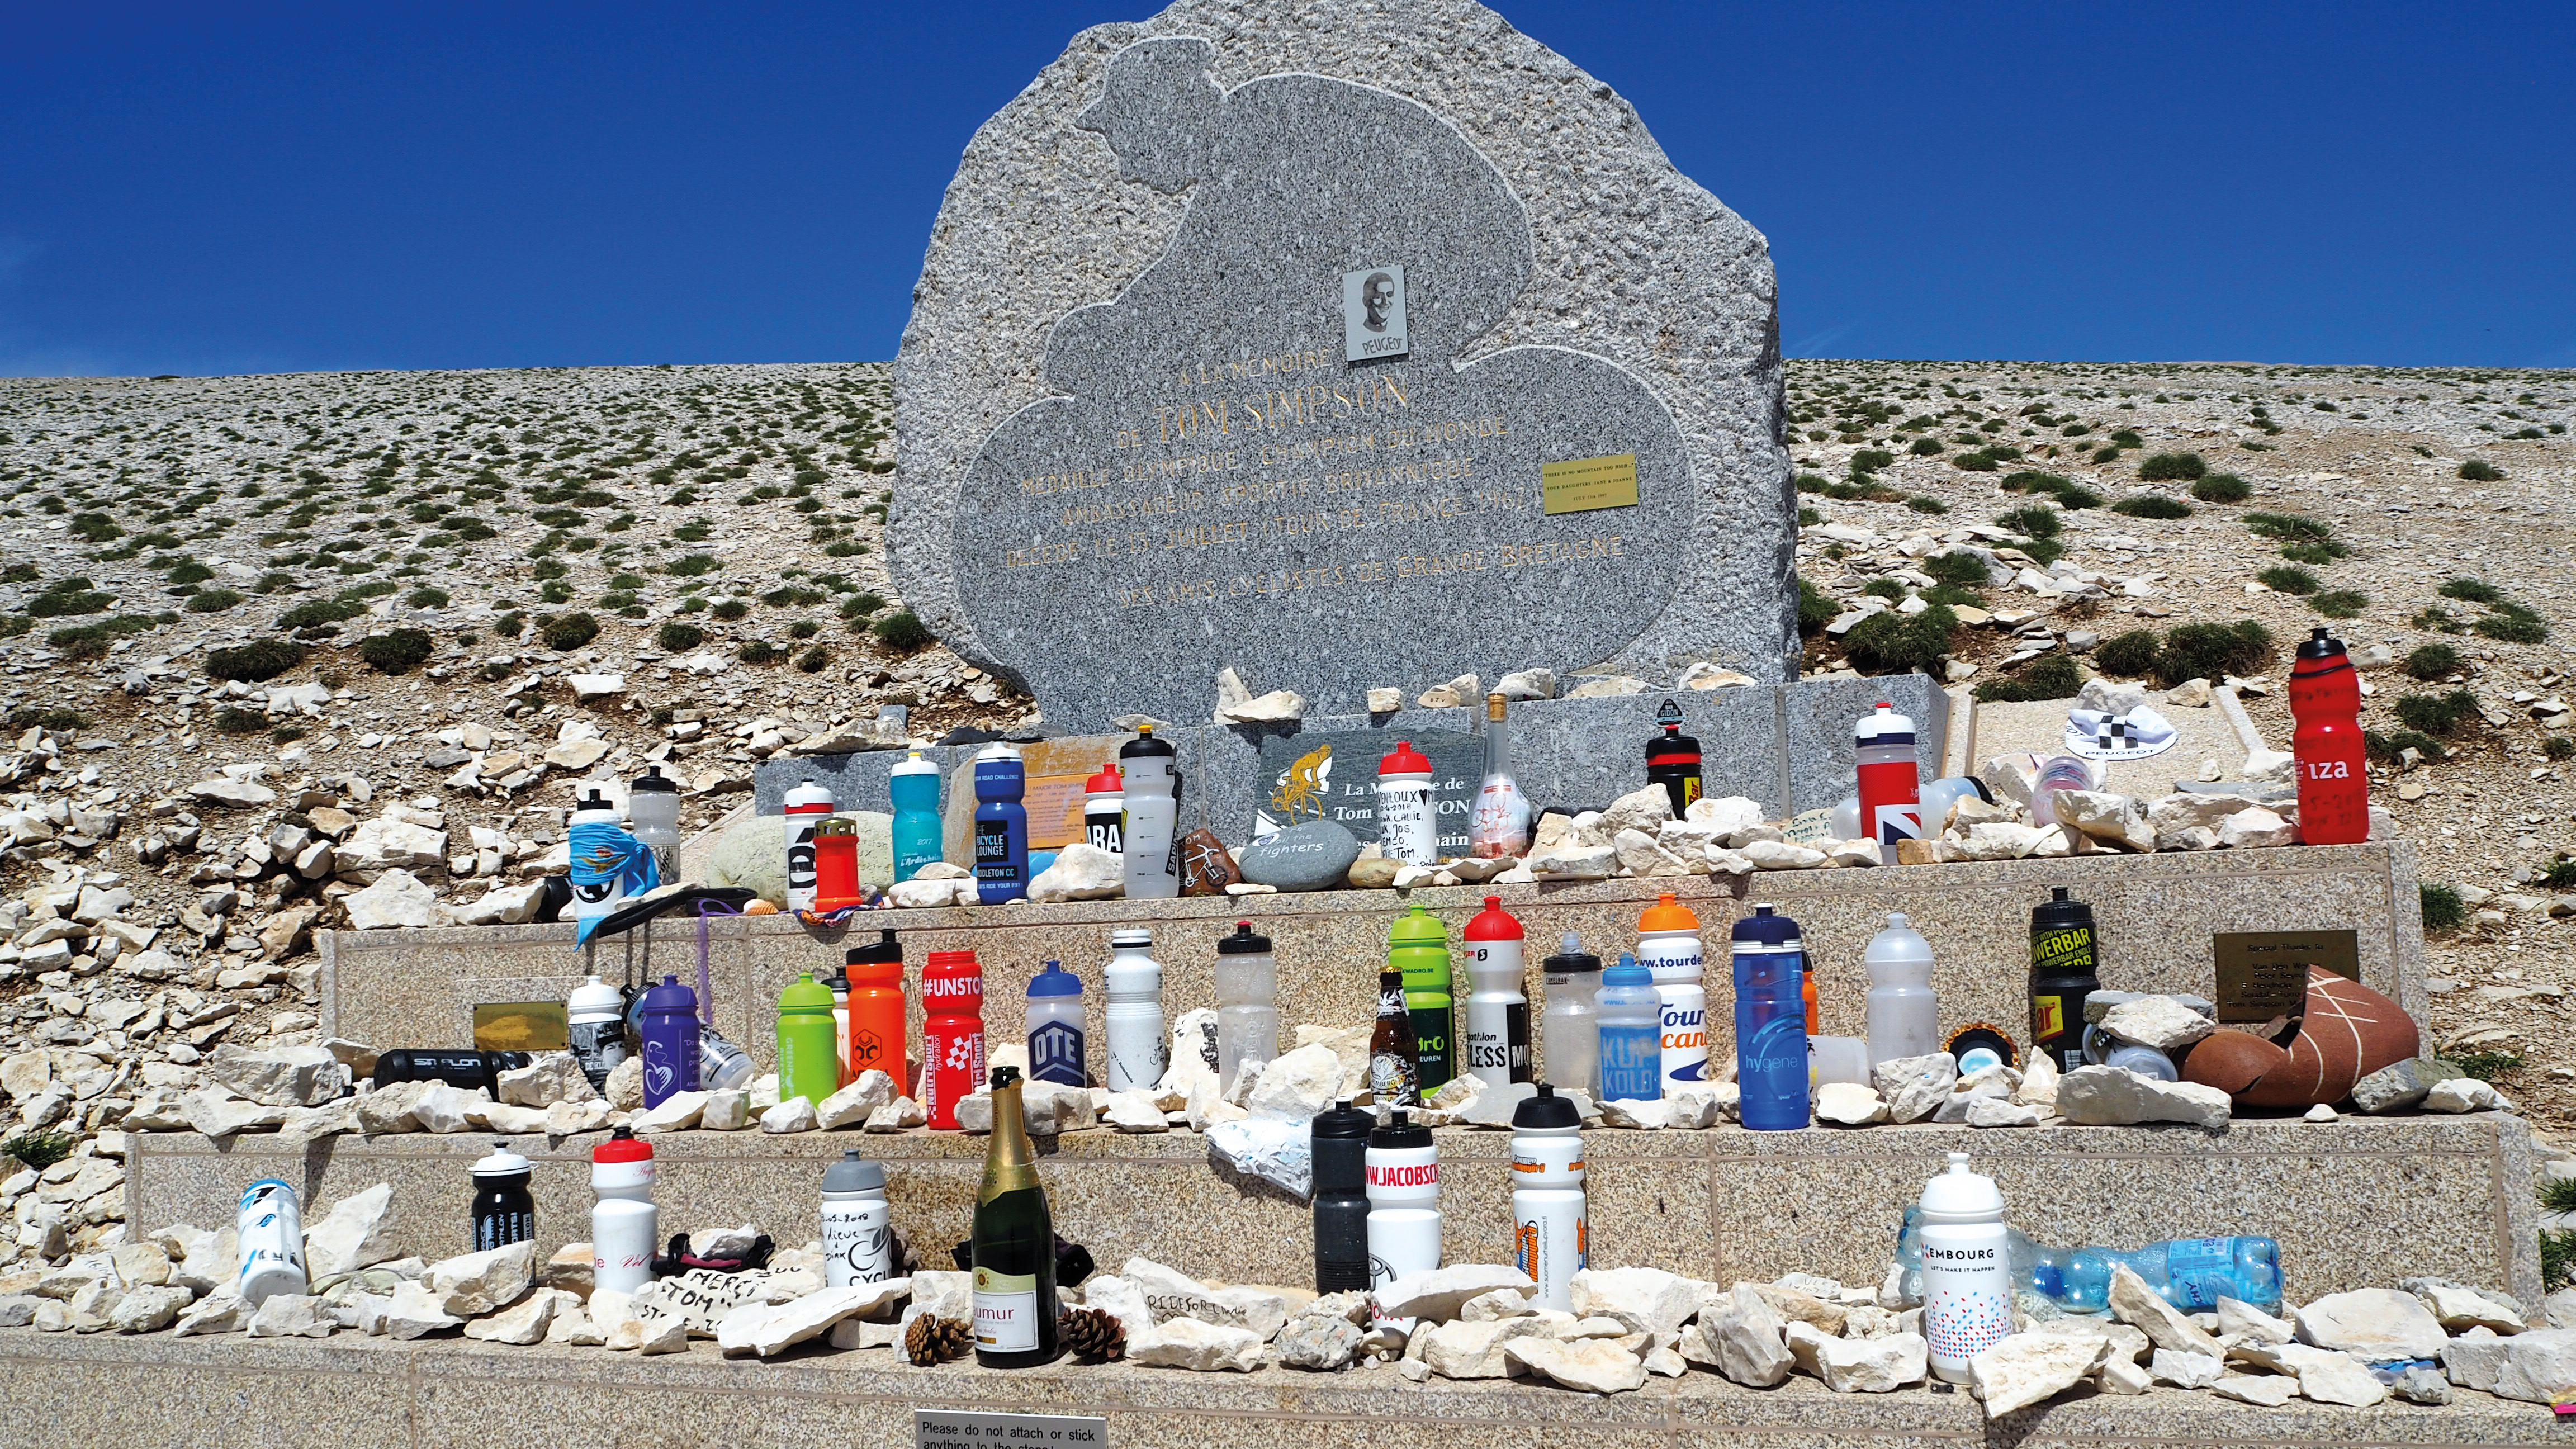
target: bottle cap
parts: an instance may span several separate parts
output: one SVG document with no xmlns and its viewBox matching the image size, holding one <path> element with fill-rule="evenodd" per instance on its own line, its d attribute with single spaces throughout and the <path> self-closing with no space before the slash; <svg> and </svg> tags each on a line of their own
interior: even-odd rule
<svg viewBox="0 0 2576 1449">
<path fill-rule="evenodd" d="M 1969 1171 L 1969 1154 L 1961 1150 L 1948 1153 L 1948 1170 L 1929 1179 L 1921 1199 L 1921 1209 L 1928 1218 L 1949 1223 L 1998 1217 L 2004 1210 L 2004 1200 L 1993 1179 Z"/>
<path fill-rule="evenodd" d="M 2347 652 L 2345 645 L 2339 640 L 2331 636 L 2329 628 L 2316 626 L 2309 641 L 2304 641 L 2297 646 L 2296 657 L 2303 659 L 2319 659 L 2345 656 Z"/>
<path fill-rule="evenodd" d="M 630 792 L 667 793 L 677 793 L 679 788 L 677 782 L 662 774 L 659 765 L 648 766 L 647 772 L 629 782 Z"/>
<path fill-rule="evenodd" d="M 1487 694 L 1487 716 L 1489 721 L 1503 721 L 1506 716 L 1506 696 L 1498 692 Z"/>
<path fill-rule="evenodd" d="M 1043 963 L 1042 971 L 1032 978 L 1026 993 L 1031 998 L 1048 997 L 1079 996 L 1082 992 L 1082 982 L 1077 975 L 1063 968 L 1059 960 L 1049 959 Z"/>
<path fill-rule="evenodd" d="M 1430 775 L 1435 767 L 1430 760 L 1405 741 L 1400 740 L 1393 751 L 1382 758 L 1377 772 L 1381 778 L 1393 775 Z"/>
<path fill-rule="evenodd" d="M 1599 957 L 1581 949 L 1578 933 L 1569 930 L 1563 936 L 1559 952 L 1543 959 L 1542 968 L 1545 972 L 1562 975 L 1590 973 L 1600 971 L 1602 964 Z"/>
<path fill-rule="evenodd" d="M 594 1148 L 592 1156 L 594 1163 L 617 1163 L 649 1160 L 654 1156 L 649 1143 L 636 1138 L 631 1127 L 622 1125 L 613 1129 L 611 1137 Z"/>
<path fill-rule="evenodd" d="M 886 1184 L 885 1172 L 881 1163 L 865 1158 L 857 1149 L 846 1149 L 842 1158 L 828 1167 L 823 1179 L 821 1189 L 825 1194 L 885 1189 Z"/>
<path fill-rule="evenodd" d="M 2035 907 L 2032 914 L 2032 931 L 2042 931 L 2093 927 L 2094 919 L 2089 904 L 2070 899 L 2068 887 L 2053 887 L 2051 899 Z"/>
<path fill-rule="evenodd" d="M 846 816 L 835 815 L 824 819 L 815 826 L 817 836 L 854 836 L 859 832 L 856 820 Z"/>
<path fill-rule="evenodd" d="M 647 990 L 642 1000 L 642 1010 L 647 1013 L 672 1012 L 695 1015 L 697 1004 L 695 994 L 689 987 L 679 983 L 676 975 L 666 974 L 661 984 Z"/>
<path fill-rule="evenodd" d="M 1484 909 L 1471 919 L 1462 932 L 1463 938 L 1469 941 L 1523 940 L 1525 932 L 1520 922 L 1502 908 L 1501 896 L 1490 895 L 1484 898 Z"/>
<path fill-rule="evenodd" d="M 851 946 L 845 951 L 845 963 L 851 965 L 885 962 L 900 963 L 904 957 L 894 929 L 882 929 L 877 943 Z"/>
<path fill-rule="evenodd" d="M 494 1177 L 527 1174 L 530 1170 L 530 1162 L 525 1157 L 511 1150 L 506 1140 L 497 1140 L 492 1153 L 474 1163 L 470 1170 L 474 1177 Z"/>
<path fill-rule="evenodd" d="M 1944 1047 L 1959 1064 L 1959 1071 L 1963 1076 L 1983 1066 L 1994 1065 L 2018 1065 L 2018 1051 L 2009 1035 L 1992 1023 L 1970 1022 L 1951 1034 Z"/>
<path fill-rule="evenodd" d="M 835 966 L 828 978 L 822 978 L 822 983 L 837 997 L 846 995 L 849 985 L 846 966 Z"/>
<path fill-rule="evenodd" d="M 579 802 L 577 810 L 585 810 L 614 811 L 614 805 L 604 795 L 595 785 Z"/>
<path fill-rule="evenodd" d="M 1007 742 L 998 740 L 986 745 L 974 758 L 978 765 L 988 762 L 1019 764 L 1023 758 L 1019 751 Z"/>
<path fill-rule="evenodd" d="M 1639 926 L 1641 933 L 1673 931 L 1698 932 L 1701 923 L 1693 913 L 1679 904 L 1676 893 L 1666 892 L 1660 894 L 1655 905 L 1649 907 L 1641 915 Z"/>
<path fill-rule="evenodd" d="M 594 972 L 588 975 L 581 986 L 575 988 L 567 997 L 567 1011 L 595 1009 L 617 1010 L 624 1004 L 619 988 L 609 986 Z"/>
<path fill-rule="evenodd" d="M 1912 744 L 1914 740 L 1914 725 L 1909 717 L 1895 714 L 1889 701 L 1877 702 L 1874 713 L 1862 717 L 1855 725 L 1855 740 L 1859 746 L 1898 744 Z"/>
<path fill-rule="evenodd" d="M 1177 756 L 1176 747 L 1168 741 L 1155 737 L 1152 724 L 1148 723 L 1137 726 L 1137 738 L 1121 746 L 1118 754 L 1122 760 L 1150 757 L 1172 758 Z"/>
<path fill-rule="evenodd" d="M 783 990 L 778 1004 L 781 1013 L 797 1011 L 829 1011 L 832 1001 L 830 989 L 817 981 L 813 973 L 809 970 L 801 973 L 799 979 Z"/>
<path fill-rule="evenodd" d="M 1392 925 L 1390 936 L 1392 950 L 1412 947 L 1436 947 L 1445 950 L 1448 940 L 1446 927 L 1438 918 L 1431 915 L 1423 905 L 1416 903 Z"/>
<path fill-rule="evenodd" d="M 891 775 L 935 775 L 939 773 L 937 766 L 925 759 L 920 749 L 911 749 L 905 760 L 892 767 Z"/>
<path fill-rule="evenodd" d="M 1369 1135 L 1368 1146 L 1374 1149 L 1397 1149 L 1429 1147 L 1435 1145 L 1430 1127 L 1409 1121 L 1406 1110 L 1398 1109 L 1393 1111 L 1387 1123 L 1373 1127 Z"/>
<path fill-rule="evenodd" d="M 1218 941 L 1216 949 L 1219 955 L 1254 954 L 1269 954 L 1272 950 L 1272 942 L 1265 936 L 1254 934 L 1249 921 L 1238 921 L 1234 932 Z"/>
<path fill-rule="evenodd" d="M 1123 793 L 1124 779 L 1116 763 L 1104 763 L 1101 770 L 1086 780 L 1085 789 L 1087 794 Z"/>
<path fill-rule="evenodd" d="M 1732 929 L 1731 936 L 1737 947 L 1783 947 L 1799 944 L 1801 937 L 1800 928 L 1794 920 L 1777 914 L 1773 903 L 1755 903 L 1754 915 L 1739 920 Z"/>
<path fill-rule="evenodd" d="M 1123 928 L 1112 931 L 1109 942 L 1113 949 L 1132 948 L 1151 948 L 1153 941 L 1152 931 L 1147 928 Z"/>
<path fill-rule="evenodd" d="M 782 806 L 785 813 L 799 814 L 832 813 L 834 798 L 828 790 L 808 777 L 784 795 Z"/>
<path fill-rule="evenodd" d="M 1354 1139 L 1369 1137 L 1376 1123 L 1373 1114 L 1354 1107 L 1347 1098 L 1337 1100 L 1332 1107 L 1310 1119 L 1312 1136 L 1318 1139 Z"/>
<path fill-rule="evenodd" d="M 1553 1084 L 1539 1082 L 1534 1095 L 1521 1101 L 1515 1108 L 1512 1123 L 1515 1129 L 1526 1128 L 1539 1129 L 1579 1127 L 1581 1119 L 1579 1110 L 1571 1099 L 1557 1096 Z"/>
<path fill-rule="evenodd" d="M 1652 984 L 1652 973 L 1646 968 L 1639 965 L 1631 954 L 1622 953 L 1615 964 L 1603 973 L 1602 982 L 1604 986 L 1639 986 Z"/>
</svg>

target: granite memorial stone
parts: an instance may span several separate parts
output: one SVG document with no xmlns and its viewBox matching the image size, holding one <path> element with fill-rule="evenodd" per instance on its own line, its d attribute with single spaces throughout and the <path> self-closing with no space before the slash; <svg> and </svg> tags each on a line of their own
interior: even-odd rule
<svg viewBox="0 0 2576 1449">
<path fill-rule="evenodd" d="M 1396 743 L 1386 732 L 1331 731 L 1264 736 L 1259 743 L 1259 768 L 1269 787 L 1256 812 L 1253 828 L 1258 836 L 1302 820 L 1321 819 L 1339 823 L 1361 842 L 1378 841 L 1376 778 L 1379 763 Z M 1431 803 L 1443 858 L 1467 856 L 1475 793 L 1481 781 L 1483 742 L 1479 736 L 1456 730 L 1416 731 L 1403 738 L 1432 762 Z"/>
<path fill-rule="evenodd" d="M 1231 666 L 1254 691 L 1296 690 L 1317 714 L 1356 715 L 1373 685 L 1418 689 L 1459 674 L 1611 664 L 1658 679 L 1703 658 L 1779 681 L 1794 667 L 1793 502 L 1782 440 L 1773 274 L 1761 236 L 1669 166 L 1623 101 L 1480 6 L 1443 0 L 1397 10 L 1241 12 L 1185 0 L 1147 22 L 1094 28 L 977 135 L 941 210 L 896 372 L 903 455 L 889 546 L 905 598 L 958 653 L 1026 683 L 1052 727 L 1094 729 L 1120 714 L 1207 718 L 1217 669 Z"/>
</svg>

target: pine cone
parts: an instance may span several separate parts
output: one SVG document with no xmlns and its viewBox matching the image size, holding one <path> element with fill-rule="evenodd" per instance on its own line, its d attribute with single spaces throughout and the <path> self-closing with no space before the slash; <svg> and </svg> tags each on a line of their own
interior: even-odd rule
<svg viewBox="0 0 2576 1449">
<path fill-rule="evenodd" d="M 905 1346 L 911 1362 L 918 1366 L 931 1366 L 964 1355 L 973 1345 L 972 1326 L 967 1321 L 923 1314 L 914 1318 L 905 1335 Z"/>
<path fill-rule="evenodd" d="M 1058 1323 L 1059 1337 L 1065 1348 L 1083 1362 L 1098 1363 L 1123 1357 L 1125 1343 L 1124 1325 L 1119 1317 L 1103 1309 L 1076 1308 L 1061 1312 Z"/>
</svg>

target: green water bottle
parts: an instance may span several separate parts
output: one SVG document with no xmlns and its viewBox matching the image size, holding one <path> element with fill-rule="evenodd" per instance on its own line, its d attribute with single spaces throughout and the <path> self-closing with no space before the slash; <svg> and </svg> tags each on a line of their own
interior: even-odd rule
<svg viewBox="0 0 2576 1449">
<path fill-rule="evenodd" d="M 839 1088 L 841 1067 L 832 993 L 807 970 L 780 995 L 776 1033 L 780 1101 L 802 1096 L 818 1107 Z"/>
<path fill-rule="evenodd" d="M 1415 1037 L 1419 1068 L 1418 1090 L 1423 1100 L 1455 1075 L 1452 980 L 1447 930 L 1442 922 L 1417 903 L 1392 926 L 1388 969 L 1402 973 L 1406 1000 Z"/>
</svg>

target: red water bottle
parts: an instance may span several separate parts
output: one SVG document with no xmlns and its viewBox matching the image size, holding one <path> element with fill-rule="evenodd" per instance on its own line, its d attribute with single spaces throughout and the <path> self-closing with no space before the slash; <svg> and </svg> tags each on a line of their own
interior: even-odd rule
<svg viewBox="0 0 2576 1449">
<path fill-rule="evenodd" d="M 1924 833 L 1919 800 L 1919 777 L 1913 721 L 1892 711 L 1892 704 L 1879 701 L 1873 714 L 1860 718 L 1855 727 L 1855 763 L 1860 822 L 1864 837 L 1878 842 L 1887 864 L 1895 864 L 1897 844 L 1902 839 L 1921 839 Z"/>
<path fill-rule="evenodd" d="M 2357 717 L 2361 698 L 2357 674 L 2343 643 L 2318 626 L 2310 640 L 2299 644 L 2289 686 L 2289 702 L 2296 724 L 2292 745 L 2297 771 L 2300 840 L 2309 844 L 2345 844 L 2366 841 L 2369 831 L 2368 794 L 2363 733 Z"/>
<path fill-rule="evenodd" d="M 934 1129 L 958 1130 L 957 1104 L 982 1086 L 987 1064 L 982 1016 L 983 988 L 979 963 L 972 951 L 932 951 L 923 973 L 924 1047 L 920 1084 L 927 1125 Z"/>
</svg>

